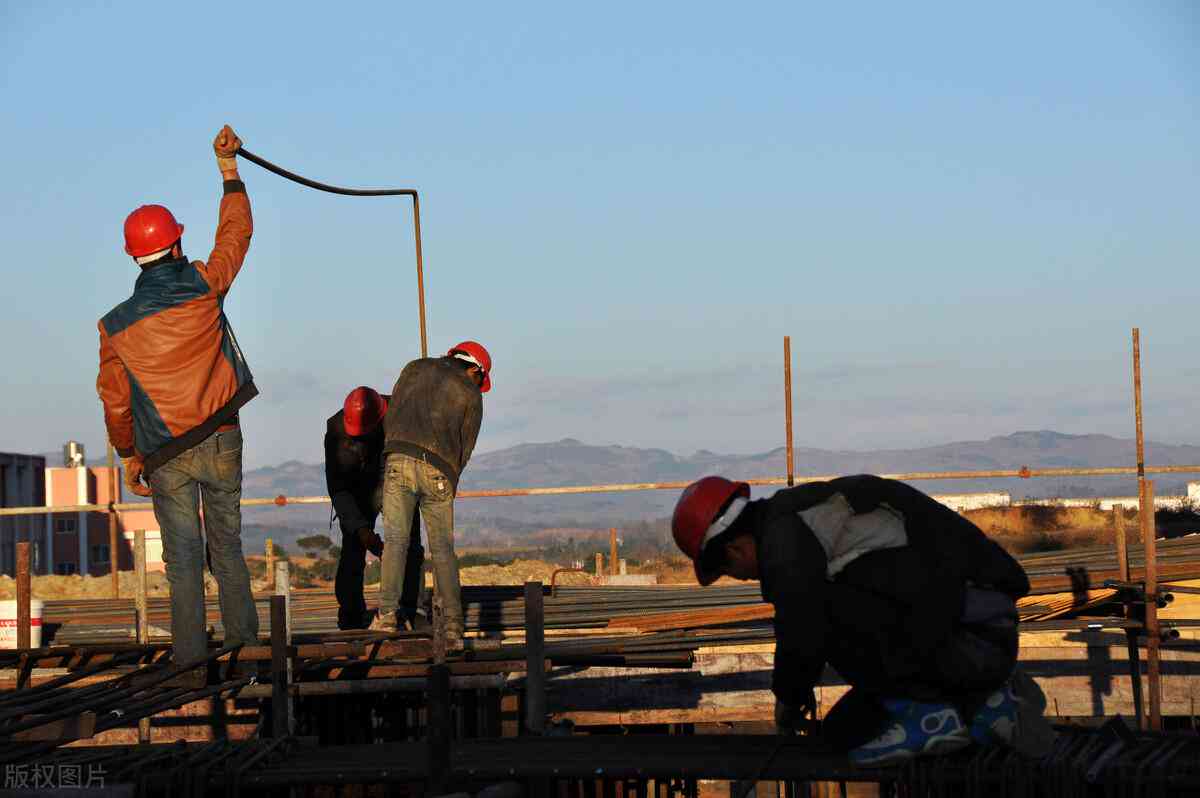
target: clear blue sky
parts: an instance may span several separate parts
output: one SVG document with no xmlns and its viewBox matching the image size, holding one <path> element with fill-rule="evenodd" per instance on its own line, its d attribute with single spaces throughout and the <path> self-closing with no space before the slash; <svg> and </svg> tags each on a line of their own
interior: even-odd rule
<svg viewBox="0 0 1200 798">
<path fill-rule="evenodd" d="M 46 451 L 73 437 L 99 449 L 104 439 L 95 382 L 98 317 L 129 294 L 137 271 L 121 249 L 121 221 L 142 202 L 165 202 L 187 226 L 185 249 L 193 259 L 208 256 L 220 188 L 209 141 L 229 121 L 252 151 L 311 177 L 350 186 L 413 186 L 421 190 L 431 346 L 438 351 L 467 336 L 487 343 L 495 357 L 495 390 L 487 396 L 480 450 L 568 436 L 599 443 L 750 453 L 782 445 L 782 336 L 793 336 L 798 445 L 859 449 L 930 444 L 1038 428 L 1132 436 L 1128 332 L 1139 324 L 1144 338 L 1148 437 L 1199 443 L 1200 327 L 1200 4 L 1134 1 L 978 4 L 486 4 L 430 7 L 413 4 L 100 4 L 11 2 L 0 5 L 0 52 L 7 181 L 0 233 L 5 244 L 1 450 Z M 404 201 L 339 198 L 307 191 L 247 164 L 242 168 L 257 219 L 253 248 L 226 307 L 263 393 L 244 413 L 249 468 L 292 458 L 317 461 L 324 420 L 357 383 L 388 387 L 418 347 L 410 212 Z"/>
</svg>

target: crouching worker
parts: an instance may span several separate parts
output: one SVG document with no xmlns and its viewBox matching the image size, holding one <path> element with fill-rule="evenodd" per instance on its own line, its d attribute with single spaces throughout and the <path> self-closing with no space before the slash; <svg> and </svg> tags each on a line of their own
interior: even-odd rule
<svg viewBox="0 0 1200 798">
<path fill-rule="evenodd" d="M 827 740 L 862 765 L 890 764 L 924 754 L 948 753 L 975 743 L 1011 744 L 1018 719 L 1012 683 L 1018 650 L 1016 599 L 1029 591 L 1029 579 L 1016 561 L 962 516 L 904 483 L 863 474 L 784 489 L 767 499 L 751 500 L 748 484 L 713 476 L 696 481 L 684 491 L 673 513 L 672 528 L 676 544 L 693 560 L 698 581 L 705 586 L 724 575 L 743 580 L 760 580 L 763 599 L 774 605 L 776 640 L 773 679 L 777 724 L 784 732 L 815 707 L 814 688 L 829 663 L 852 688 L 827 714 L 822 729 Z"/>
<path fill-rule="evenodd" d="M 364 575 L 367 552 L 383 558 L 383 540 L 375 529 L 382 502 L 382 481 L 384 434 L 382 422 L 388 407 L 388 401 L 370 387 L 359 386 L 347 396 L 342 409 L 328 419 L 324 441 L 326 481 L 331 501 L 342 531 L 342 543 L 335 580 L 335 593 L 338 604 L 338 628 L 344 630 L 367 628 L 370 621 L 364 596 Z M 413 533 L 409 539 L 400 604 L 402 619 L 409 629 L 417 624 L 424 552 L 421 545 L 418 516 L 414 509 L 412 522 Z"/>
</svg>

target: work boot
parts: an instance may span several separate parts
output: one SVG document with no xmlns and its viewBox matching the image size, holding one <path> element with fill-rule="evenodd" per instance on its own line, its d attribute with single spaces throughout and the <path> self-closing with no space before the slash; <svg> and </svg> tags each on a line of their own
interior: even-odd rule
<svg viewBox="0 0 1200 798">
<path fill-rule="evenodd" d="M 921 755 L 947 754 L 962 749 L 970 743 L 970 737 L 958 711 L 949 703 L 921 703 L 907 699 L 888 699 L 883 702 L 891 717 L 891 723 L 880 736 L 850 751 L 849 758 L 855 765 L 874 766 L 888 765 L 908 760 Z"/>
<path fill-rule="evenodd" d="M 372 621 L 368 628 L 369 631 L 390 634 L 395 634 L 398 630 L 397 620 L 395 611 L 386 612 L 380 611 Z"/>
<path fill-rule="evenodd" d="M 1017 724 L 1018 706 L 1011 684 L 1007 683 L 990 695 L 972 720 L 969 730 L 970 738 L 981 745 L 1010 745 L 1013 741 Z"/>
</svg>

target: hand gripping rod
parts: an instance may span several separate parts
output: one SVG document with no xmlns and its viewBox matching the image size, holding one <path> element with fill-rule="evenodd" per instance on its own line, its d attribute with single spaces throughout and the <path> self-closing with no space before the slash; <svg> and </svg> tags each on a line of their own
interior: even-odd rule
<svg viewBox="0 0 1200 798">
<path fill-rule="evenodd" d="M 237 151 L 238 155 L 255 164 L 286 179 L 307 187 L 324 192 L 348 196 L 408 196 L 412 198 L 418 292 L 421 351 L 421 357 L 428 357 L 425 303 L 423 277 L 423 266 L 418 193 L 415 189 L 396 188 L 392 189 L 356 189 L 339 187 L 314 181 L 282 168 L 266 160 L 242 147 Z"/>
</svg>

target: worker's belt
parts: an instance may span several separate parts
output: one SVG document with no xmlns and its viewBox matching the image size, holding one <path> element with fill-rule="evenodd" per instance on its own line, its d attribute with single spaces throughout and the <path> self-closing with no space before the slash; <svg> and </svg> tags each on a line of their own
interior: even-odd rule
<svg viewBox="0 0 1200 798">
<path fill-rule="evenodd" d="M 217 433 L 233 431 L 239 429 L 239 419 L 236 414 L 231 421 L 215 429 Z"/>
<path fill-rule="evenodd" d="M 401 454 L 432 465 L 442 473 L 451 483 L 453 489 L 456 494 L 459 474 L 444 458 L 415 444 L 402 441 L 389 442 L 385 447 L 385 454 Z"/>
</svg>

